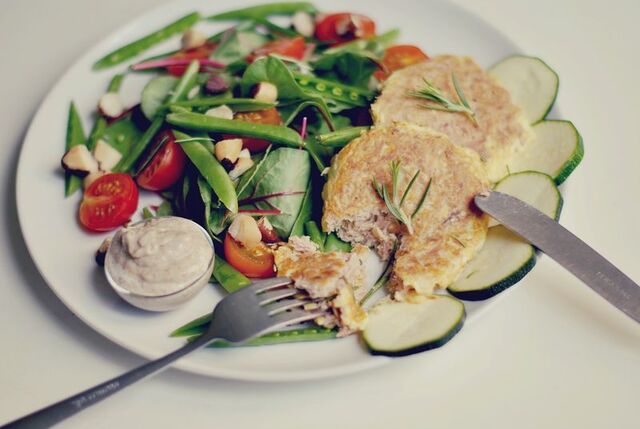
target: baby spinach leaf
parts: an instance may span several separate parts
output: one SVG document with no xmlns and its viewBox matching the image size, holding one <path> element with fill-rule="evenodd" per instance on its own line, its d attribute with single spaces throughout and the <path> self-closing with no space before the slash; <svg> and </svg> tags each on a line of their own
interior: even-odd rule
<svg viewBox="0 0 640 429">
<path fill-rule="evenodd" d="M 299 212 L 293 225 L 291 229 L 290 236 L 300 236 L 304 235 L 305 230 L 304 226 L 311 218 L 312 213 L 311 182 L 310 181 L 305 192 L 301 206 Z"/>
<path fill-rule="evenodd" d="M 282 193 L 286 193 L 286 195 L 275 196 L 264 201 L 255 202 L 255 207 L 266 210 L 274 208 L 280 210 L 281 214 L 269 216 L 269 220 L 281 238 L 286 238 L 290 236 L 299 216 L 303 219 L 307 219 L 310 208 L 305 205 L 305 196 L 310 181 L 311 163 L 308 152 L 303 150 L 288 148 L 277 148 L 269 153 L 259 167 L 246 187 L 241 198 L 253 198 Z"/>
<path fill-rule="evenodd" d="M 373 74 L 378 68 L 377 62 L 378 57 L 372 53 L 365 51 L 357 52 L 346 51 L 333 54 L 328 54 L 322 56 L 312 64 L 317 74 L 324 79 L 334 80 L 338 82 L 363 88 L 367 88 L 370 79 Z"/>
</svg>

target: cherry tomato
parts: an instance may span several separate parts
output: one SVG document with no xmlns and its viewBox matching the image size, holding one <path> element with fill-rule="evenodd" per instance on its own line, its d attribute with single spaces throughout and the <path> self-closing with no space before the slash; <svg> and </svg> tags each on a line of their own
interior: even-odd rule
<svg viewBox="0 0 640 429">
<path fill-rule="evenodd" d="M 395 45 L 386 49 L 382 59 L 382 63 L 385 67 L 386 70 L 379 70 L 374 73 L 374 76 L 381 81 L 386 79 L 392 72 L 429 59 L 429 58 L 419 47 L 412 45 Z"/>
<path fill-rule="evenodd" d="M 292 38 L 281 38 L 267 43 L 255 49 L 247 58 L 248 62 L 252 62 L 259 57 L 266 56 L 270 54 L 276 54 L 287 57 L 293 58 L 298 60 L 302 60 L 304 56 L 306 48 L 305 38 L 301 36 L 297 36 Z"/>
<path fill-rule="evenodd" d="M 376 26 L 374 21 L 364 15 L 348 13 L 338 13 L 325 16 L 318 21 L 316 26 L 315 35 L 320 41 L 338 44 L 352 40 L 362 38 L 367 38 L 375 35 Z"/>
<path fill-rule="evenodd" d="M 282 124 L 282 119 L 276 107 L 263 110 L 250 112 L 242 112 L 235 114 L 234 119 L 241 121 L 261 124 L 280 125 Z M 266 140 L 254 138 L 243 138 L 243 147 L 248 149 L 251 152 L 257 152 L 264 151 L 271 143 Z M 239 136 L 225 136 L 225 138 L 236 138 Z"/>
<path fill-rule="evenodd" d="M 158 191 L 166 189 L 175 183 L 182 175 L 186 162 L 186 156 L 179 144 L 175 143 L 175 138 L 173 134 L 170 130 L 165 130 L 155 136 L 155 144 L 161 144 L 161 140 L 165 140 L 160 149 L 154 156 L 149 163 L 137 177 L 137 182 L 139 186 L 145 189 L 153 191 Z"/>
<path fill-rule="evenodd" d="M 227 232 L 224 242 L 224 255 L 227 262 L 247 277 L 254 278 L 267 278 L 275 276 L 274 265 L 274 259 L 273 255 L 265 245 L 261 244 L 255 248 L 250 250 L 244 247 L 236 241 Z"/>
<path fill-rule="evenodd" d="M 125 224 L 136 211 L 138 203 L 138 190 L 136 184 L 128 174 L 122 173 L 110 173 L 97 178 L 85 191 L 79 210 L 79 218 L 81 225 L 88 230 L 98 232 L 111 230 Z"/>
<path fill-rule="evenodd" d="M 217 45 L 212 43 L 206 43 L 203 45 L 192 49 L 179 51 L 170 57 L 172 58 L 176 58 L 193 60 L 194 59 L 204 59 L 209 57 Z M 175 65 L 171 66 L 167 66 L 167 72 L 174 76 L 181 76 L 185 71 L 188 65 Z"/>
</svg>

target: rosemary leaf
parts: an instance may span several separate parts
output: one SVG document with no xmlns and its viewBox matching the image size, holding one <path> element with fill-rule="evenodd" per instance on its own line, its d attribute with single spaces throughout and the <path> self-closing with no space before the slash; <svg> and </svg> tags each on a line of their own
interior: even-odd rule
<svg viewBox="0 0 640 429">
<path fill-rule="evenodd" d="M 423 77 L 424 86 L 417 90 L 408 92 L 408 96 L 424 99 L 435 104 L 423 104 L 424 107 L 432 110 L 441 111 L 464 113 L 477 125 L 477 121 L 475 116 L 475 112 L 470 105 L 461 88 L 454 72 L 452 72 L 452 81 L 458 98 L 458 102 L 451 101 L 442 93 L 440 89 L 436 87 L 429 81 Z"/>
<path fill-rule="evenodd" d="M 422 207 L 425 201 L 431 186 L 432 182 L 432 178 L 430 178 L 428 183 L 422 196 L 419 202 L 411 216 L 411 218 L 415 217 L 415 216 Z"/>
</svg>

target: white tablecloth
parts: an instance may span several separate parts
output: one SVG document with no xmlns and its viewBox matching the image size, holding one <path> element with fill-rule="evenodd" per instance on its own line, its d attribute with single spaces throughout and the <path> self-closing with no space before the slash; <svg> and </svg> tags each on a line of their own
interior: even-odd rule
<svg viewBox="0 0 640 429">
<path fill-rule="evenodd" d="M 296 384 L 253 384 L 209 379 L 171 370 L 123 392 L 60 425 L 67 428 L 183 427 L 378 428 L 384 427 L 413 428 L 542 428 L 637 428 L 640 379 L 640 329 L 547 258 L 542 258 L 533 274 L 536 285 L 517 288 L 447 347 L 427 367 L 419 354 L 374 371 L 338 379 Z M 27 254 L 17 223 L 14 191 L 17 156 L 24 133 L 43 96 L 76 57 L 116 27 L 159 2 L 153 0 L 66 1 L 0 1 L 0 126 L 2 190 L 0 243 L 0 424 L 143 363 L 142 359 L 100 337 L 71 314 L 47 288 Z M 527 53 L 544 57 L 562 77 L 559 101 L 564 115 L 573 120 L 585 139 L 586 157 L 569 182 L 563 222 L 635 279 L 640 279 L 638 252 L 640 204 L 640 91 L 639 76 L 640 4 L 637 0 L 600 2 L 572 0 L 492 1 L 456 0 L 512 38 Z"/>
</svg>

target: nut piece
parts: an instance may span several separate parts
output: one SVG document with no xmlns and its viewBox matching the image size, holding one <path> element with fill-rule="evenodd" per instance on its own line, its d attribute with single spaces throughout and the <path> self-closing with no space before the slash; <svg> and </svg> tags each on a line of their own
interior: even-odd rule
<svg viewBox="0 0 640 429">
<path fill-rule="evenodd" d="M 86 189 L 97 179 L 102 176 L 108 173 L 107 171 L 94 171 L 85 176 L 83 180 L 83 188 Z"/>
<path fill-rule="evenodd" d="M 80 174 L 87 174 L 93 172 L 98 171 L 99 167 L 98 163 L 85 145 L 81 144 L 72 147 L 63 157 L 61 161 L 62 166 L 65 170 Z"/>
<path fill-rule="evenodd" d="M 230 178 L 233 180 L 237 179 L 252 167 L 254 163 L 251 158 L 238 158 L 236 163 L 233 169 L 229 173 Z"/>
<path fill-rule="evenodd" d="M 252 249 L 261 243 L 262 236 L 257 223 L 251 216 L 241 213 L 236 216 L 228 229 L 228 232 L 232 238 L 248 249 Z"/>
<path fill-rule="evenodd" d="M 229 85 L 225 79 L 221 75 L 212 74 L 207 81 L 204 88 L 206 93 L 211 94 L 220 94 L 225 92 L 229 89 Z"/>
<path fill-rule="evenodd" d="M 225 139 L 227 140 L 222 140 L 216 143 L 214 149 L 216 158 L 221 162 L 226 159 L 231 163 L 235 163 L 238 159 L 242 149 L 242 139 Z"/>
<path fill-rule="evenodd" d="M 247 148 L 243 148 L 245 149 L 242 149 L 239 155 L 239 158 L 251 158 L 251 154 L 250 152 Z"/>
<path fill-rule="evenodd" d="M 233 118 L 233 111 L 229 106 L 225 105 L 221 105 L 214 108 L 208 109 L 205 113 L 205 115 L 213 117 L 232 120 Z"/>
<path fill-rule="evenodd" d="M 190 89 L 187 95 L 187 99 L 190 100 L 194 99 L 199 93 L 200 91 L 200 86 L 197 85 Z"/>
<path fill-rule="evenodd" d="M 124 111 L 124 106 L 122 101 L 118 93 L 112 92 L 107 92 L 101 96 L 98 104 L 98 108 L 101 114 L 109 118 L 115 118 L 121 115 Z"/>
<path fill-rule="evenodd" d="M 261 217 L 257 222 L 257 224 L 262 236 L 262 240 L 266 243 L 275 243 L 280 241 L 280 239 L 277 234 L 277 233 L 267 218 L 268 217 Z"/>
<path fill-rule="evenodd" d="M 313 17 L 309 14 L 303 11 L 297 11 L 292 17 L 292 24 L 294 29 L 303 36 L 308 37 L 313 36 L 315 29 L 315 25 Z"/>
<path fill-rule="evenodd" d="M 93 153 L 95 159 L 98 163 L 100 171 L 109 171 L 113 169 L 118 163 L 123 155 L 110 145 L 100 138 L 96 143 Z"/>
<path fill-rule="evenodd" d="M 269 82 L 260 82 L 255 86 L 253 93 L 253 97 L 255 100 L 262 101 L 268 103 L 275 103 L 278 97 L 278 91 L 276 86 Z"/>
<path fill-rule="evenodd" d="M 200 31 L 193 29 L 189 29 L 183 33 L 181 40 L 181 45 L 183 49 L 187 50 L 196 48 L 201 46 L 205 44 L 207 40 L 206 35 Z"/>
</svg>

